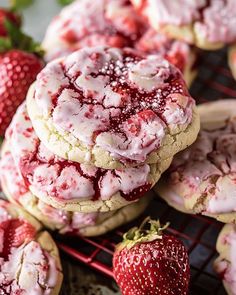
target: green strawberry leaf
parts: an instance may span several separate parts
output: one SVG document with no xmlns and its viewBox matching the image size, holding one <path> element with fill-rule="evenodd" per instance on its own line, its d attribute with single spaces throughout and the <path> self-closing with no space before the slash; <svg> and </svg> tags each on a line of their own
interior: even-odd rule
<svg viewBox="0 0 236 295">
<path fill-rule="evenodd" d="M 12 44 L 10 38 L 4 37 L 0 37 L 0 53 L 10 50 L 12 48 Z"/>
<path fill-rule="evenodd" d="M 69 4 L 73 2 L 73 0 L 57 0 L 59 4 L 64 6 Z"/>
<path fill-rule="evenodd" d="M 20 10 L 29 6 L 33 4 L 34 0 L 10 0 L 11 5 L 12 9 L 16 10 Z"/>
<path fill-rule="evenodd" d="M 6 19 L 4 22 L 5 27 L 7 31 L 9 37 L 1 39 L 10 39 L 8 40 L 2 41 L 3 45 L 2 44 L 3 49 L 5 45 L 5 50 L 10 50 L 8 49 L 14 48 L 33 53 L 39 56 L 39 57 L 43 57 L 44 53 L 39 43 L 34 41 L 33 38 L 23 33 L 20 28 L 19 28 L 14 24 L 8 20 Z M 1 41 L 0 43 L 0 51 L 1 49 Z"/>
</svg>

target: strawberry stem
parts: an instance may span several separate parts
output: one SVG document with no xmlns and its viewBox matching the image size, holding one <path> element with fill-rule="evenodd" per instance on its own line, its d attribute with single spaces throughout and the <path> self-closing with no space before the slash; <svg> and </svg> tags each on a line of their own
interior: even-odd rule
<svg viewBox="0 0 236 295">
<path fill-rule="evenodd" d="M 9 20 L 5 19 L 4 21 L 4 25 L 7 31 L 7 37 L 4 37 L 0 38 L 0 52 L 5 52 L 11 49 L 18 49 L 31 53 L 33 53 L 40 57 L 43 57 L 44 53 L 42 49 L 39 44 L 40 43 L 34 42 L 34 41 L 31 37 L 23 33 L 20 28 L 19 28 Z"/>
<path fill-rule="evenodd" d="M 126 247 L 130 249 L 138 243 L 149 242 L 153 241 L 157 239 L 161 239 L 163 231 L 169 226 L 169 222 L 162 226 L 161 225 L 159 220 L 153 220 L 149 217 L 146 217 L 139 227 L 135 227 L 131 228 L 128 232 L 123 235 L 123 242 L 118 245 L 118 250 L 122 249 Z"/>
</svg>

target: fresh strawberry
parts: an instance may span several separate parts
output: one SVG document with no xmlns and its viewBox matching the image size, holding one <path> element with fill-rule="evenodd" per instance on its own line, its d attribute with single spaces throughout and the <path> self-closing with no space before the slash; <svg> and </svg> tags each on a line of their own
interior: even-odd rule
<svg viewBox="0 0 236 295">
<path fill-rule="evenodd" d="M 36 78 L 37 75 L 43 67 L 43 63 L 40 57 L 42 53 L 39 45 L 32 40 L 32 38 L 24 34 L 15 26 L 11 22 L 5 21 L 5 25 L 8 33 L 7 37 L 0 38 L 0 136 L 4 135 L 5 131 L 11 120 L 18 106 L 22 103 L 26 96 L 29 87 Z"/>
<path fill-rule="evenodd" d="M 123 295 L 183 295 L 188 294 L 188 288 L 190 276 L 190 272 L 188 255 L 183 243 L 173 236 L 162 233 L 166 226 L 161 228 L 159 221 L 154 221 L 149 219 L 144 221 L 140 228 L 133 228 L 125 234 L 123 242 L 117 246 L 113 259 L 113 271 L 115 279 L 121 290 Z M 149 228 L 145 229 L 148 222 Z"/>
<path fill-rule="evenodd" d="M 39 72 L 42 68 L 42 62 L 33 54 L 14 49 L 0 55 L 0 135 L 4 135 L 4 133 L 11 120 L 17 108 L 22 102 L 25 98 L 29 87 L 36 77 Z"/>
<path fill-rule="evenodd" d="M 24 243 L 28 241 L 32 240 L 36 233 L 35 229 L 31 224 L 24 220 L 20 219 L 10 219 L 0 223 L 0 230 L 1 236 L 3 239 L 3 246 L 0 250 L 0 257 L 7 259 L 8 255 L 11 253 L 11 249 L 14 247 L 18 247 Z"/>
<path fill-rule="evenodd" d="M 7 20 L 13 23 L 18 26 L 22 25 L 21 24 L 21 20 L 20 16 L 13 12 L 2 8 L 0 8 L 0 36 L 2 37 L 6 37 L 7 35 L 7 30 L 5 26 L 5 21 Z"/>
</svg>

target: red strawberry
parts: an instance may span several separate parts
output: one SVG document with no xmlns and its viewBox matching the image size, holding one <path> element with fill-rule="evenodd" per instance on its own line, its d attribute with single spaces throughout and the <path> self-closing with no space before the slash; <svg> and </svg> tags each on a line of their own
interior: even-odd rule
<svg viewBox="0 0 236 295">
<path fill-rule="evenodd" d="M 7 33 L 7 37 L 0 37 L 0 136 L 3 136 L 7 126 L 8 126 L 17 108 L 25 98 L 29 87 L 36 78 L 37 75 L 43 66 L 41 59 L 42 52 L 38 44 L 33 41 L 32 38 L 26 35 L 12 23 L 8 21 L 4 22 Z"/>
<path fill-rule="evenodd" d="M 159 221 L 155 221 L 148 219 L 149 229 L 144 229 L 144 225 L 148 225 L 146 219 L 140 228 L 133 228 L 125 234 L 123 242 L 117 246 L 113 259 L 113 271 L 115 279 L 121 290 L 123 295 L 183 295 L 188 294 L 188 288 L 190 276 L 190 272 L 188 256 L 187 252 L 183 244 L 176 237 L 161 233 L 166 227 L 161 227 Z"/>
<path fill-rule="evenodd" d="M 13 23 L 18 26 L 22 25 L 21 24 L 21 18 L 16 14 L 12 12 L 2 8 L 0 8 L 0 36 L 3 37 L 7 36 L 7 29 L 5 27 L 5 20 L 7 20 Z"/>
<path fill-rule="evenodd" d="M 22 102 L 25 98 L 29 87 L 36 77 L 39 72 L 43 66 L 42 62 L 33 54 L 14 49 L 7 52 L 0 54 L 0 135 L 4 135 L 4 133 L 12 118 L 17 108 Z"/>
<path fill-rule="evenodd" d="M 6 260 L 10 252 L 12 247 L 18 247 L 24 243 L 25 242 L 32 240 L 36 233 L 36 231 L 34 227 L 29 223 L 25 220 L 19 219 L 10 219 L 0 223 L 0 230 L 3 234 L 3 246 L 0 250 L 0 256 L 4 257 Z"/>
</svg>

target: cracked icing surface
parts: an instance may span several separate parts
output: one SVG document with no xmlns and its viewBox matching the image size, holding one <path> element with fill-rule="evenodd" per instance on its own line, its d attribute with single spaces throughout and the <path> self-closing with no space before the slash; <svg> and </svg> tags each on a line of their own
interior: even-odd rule
<svg viewBox="0 0 236 295">
<path fill-rule="evenodd" d="M 236 104 L 235 100 L 225 100 L 200 106 L 200 113 L 203 125 L 196 141 L 192 146 L 176 156 L 165 177 L 164 185 L 166 188 L 166 194 L 163 185 L 160 189 L 160 193 L 166 198 L 169 191 L 183 198 L 186 210 L 191 210 L 205 214 L 215 216 L 219 219 L 225 219 L 235 223 L 236 202 L 236 115 L 235 111 Z M 156 190 L 159 191 L 157 184 Z M 171 202 L 174 203 L 174 198 Z M 232 216 L 228 215 L 232 213 Z"/>
<path fill-rule="evenodd" d="M 200 1 L 196 0 L 192 1 L 186 0 L 181 1 L 161 0 L 132 0 L 133 4 L 141 14 L 148 18 L 152 26 L 156 29 L 161 30 L 173 36 L 187 41 L 193 43 L 202 48 L 210 49 L 214 49 L 218 47 L 222 47 L 225 43 L 233 43 L 236 39 L 236 34 L 235 30 L 236 20 L 236 2 L 233 0 L 202 0 Z"/>
<path fill-rule="evenodd" d="M 215 271 L 219 274 L 222 279 L 228 294 L 232 295 L 236 295 L 236 229 L 235 225 L 228 224 L 223 227 L 218 237 L 217 244 L 217 249 L 219 256 L 214 263 L 214 267 Z"/>
<path fill-rule="evenodd" d="M 21 211 L 14 205 L 2 200 L 0 203 L 0 215 L 1 213 L 0 222 L 0 291 L 1 293 L 11 295 L 15 294 L 29 295 L 34 294 L 45 295 L 58 294 L 60 287 L 62 278 L 60 264 L 57 249 L 49 234 L 45 232 L 38 234 L 37 231 L 40 228 L 35 228 L 28 220 L 17 214 Z M 44 242 L 48 243 L 45 248 Z"/>
<path fill-rule="evenodd" d="M 136 14 L 128 0 L 102 0 L 98 1 L 80 0 L 73 3 L 64 8 L 54 19 L 49 25 L 43 42 L 43 46 L 46 50 L 46 58 L 48 61 L 68 54 L 74 51 L 87 46 L 107 45 L 115 47 L 123 47 L 127 46 L 131 47 L 134 42 L 140 35 L 144 28 L 142 21 Z"/>
<path fill-rule="evenodd" d="M 179 71 L 160 56 L 152 55 L 145 57 L 131 49 L 120 49 L 102 47 L 86 48 L 74 53 L 66 58 L 49 63 L 39 75 L 35 84 L 28 93 L 27 101 L 29 114 L 36 132 L 45 145 L 55 153 L 60 153 L 60 156 L 82 163 L 89 162 L 99 166 L 98 158 L 104 157 L 109 163 L 100 164 L 103 168 L 115 168 L 121 164 L 130 165 L 141 164 L 149 159 L 149 162 L 157 162 L 156 155 L 165 142 L 166 136 L 171 132 L 173 136 L 186 130 L 192 122 L 193 116 L 194 100 L 190 97 L 185 84 Z M 65 144 L 59 148 L 55 147 L 60 143 L 62 137 Z M 177 151 L 173 151 L 167 158 L 173 155 Z"/>
<path fill-rule="evenodd" d="M 181 72 L 184 72 L 184 69 L 189 61 L 190 55 L 190 47 L 187 43 L 180 41 L 172 39 L 163 34 L 159 33 L 152 29 L 149 29 L 137 42 L 135 47 L 139 50 L 149 54 L 154 54 L 158 53 L 181 70 Z"/>
<path fill-rule="evenodd" d="M 48 198 L 53 198 L 58 200 L 62 203 L 75 201 L 79 203 L 88 200 L 96 202 L 98 200 L 111 200 L 114 195 L 118 194 L 127 201 L 133 201 L 142 197 L 151 187 L 154 183 L 155 176 L 147 164 L 137 167 L 126 168 L 122 170 L 106 170 L 65 160 L 55 155 L 44 146 L 35 133 L 30 120 L 28 116 L 25 104 L 23 104 L 18 110 L 7 132 L 7 137 L 10 143 L 13 157 L 27 187 L 37 195 L 40 199 L 43 194 L 43 199 Z"/>
<path fill-rule="evenodd" d="M 148 29 L 138 41 L 135 45 L 135 48 L 147 54 L 159 54 L 166 59 L 171 63 L 181 70 L 188 85 L 190 85 L 193 78 L 196 70 L 193 66 L 196 60 L 196 52 L 185 42 L 169 38 L 169 37 L 156 31 L 152 29 Z"/>
<path fill-rule="evenodd" d="M 137 217 L 146 207 L 149 202 L 149 198 L 147 197 L 136 203 L 127 206 L 118 210 L 104 213 L 96 212 L 91 213 L 73 212 L 69 212 L 55 208 L 45 203 L 36 197 L 27 189 L 21 176 L 18 172 L 11 153 L 8 149 L 9 145 L 5 141 L 1 156 L 0 169 L 0 177 L 2 189 L 9 200 L 21 205 L 30 213 L 48 227 L 53 230 L 58 230 L 62 233 L 73 232 L 73 234 L 79 234 L 89 236 L 100 235 L 116 227 Z"/>
</svg>

